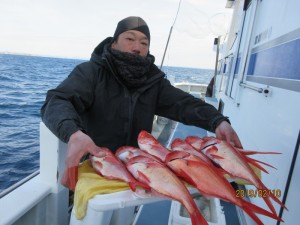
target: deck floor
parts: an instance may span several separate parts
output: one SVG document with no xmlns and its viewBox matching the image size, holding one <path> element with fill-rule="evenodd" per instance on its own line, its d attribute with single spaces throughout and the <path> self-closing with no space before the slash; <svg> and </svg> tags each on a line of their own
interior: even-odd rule
<svg viewBox="0 0 300 225">
<path fill-rule="evenodd" d="M 171 204 L 171 200 L 165 200 L 158 202 L 144 205 L 142 209 L 141 213 L 135 225 L 167 225 L 168 223 L 169 216 Z"/>
</svg>

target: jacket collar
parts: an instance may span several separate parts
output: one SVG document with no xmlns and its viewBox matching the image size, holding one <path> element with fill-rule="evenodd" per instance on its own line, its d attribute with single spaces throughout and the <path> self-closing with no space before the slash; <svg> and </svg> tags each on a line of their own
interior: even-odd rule
<svg viewBox="0 0 300 225">
<path fill-rule="evenodd" d="M 116 73 L 115 72 L 109 61 L 103 53 L 104 53 L 104 47 L 107 45 L 112 43 L 113 39 L 112 37 L 107 37 L 107 38 L 97 45 L 92 54 L 91 57 L 90 61 L 91 61 L 99 65 L 106 65 L 111 72 L 116 76 L 114 73 Z M 155 83 L 161 79 L 165 77 L 165 74 L 153 63 L 150 68 L 150 69 L 147 82 L 146 83 L 141 89 L 146 89 L 151 86 Z M 152 56 L 153 58 L 155 57 L 153 56 Z"/>
</svg>

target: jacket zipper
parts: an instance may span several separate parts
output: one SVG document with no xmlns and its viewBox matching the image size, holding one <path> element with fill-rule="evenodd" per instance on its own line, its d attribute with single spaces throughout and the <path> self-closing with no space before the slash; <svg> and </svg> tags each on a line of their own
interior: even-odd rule
<svg viewBox="0 0 300 225">
<path fill-rule="evenodd" d="M 128 100 L 128 123 L 127 130 L 128 128 L 127 135 L 126 144 L 129 145 L 130 143 L 132 129 L 133 113 L 132 104 L 133 106 L 132 101 L 132 97 L 128 90 L 127 90 L 125 86 L 124 88 L 125 96 Z"/>
<path fill-rule="evenodd" d="M 128 98 L 129 107 L 128 112 L 129 116 L 127 137 L 126 142 L 127 145 L 131 144 L 130 143 L 131 138 L 132 134 L 133 112 L 137 99 L 141 93 L 154 84 L 150 85 L 149 85 L 143 88 L 142 90 L 134 92 L 132 96 L 132 93 L 131 95 L 127 88 L 118 78 L 107 59 L 106 58 L 102 58 L 108 63 L 106 63 L 116 79 L 122 86 L 124 90 L 125 96 L 127 98 Z"/>
</svg>

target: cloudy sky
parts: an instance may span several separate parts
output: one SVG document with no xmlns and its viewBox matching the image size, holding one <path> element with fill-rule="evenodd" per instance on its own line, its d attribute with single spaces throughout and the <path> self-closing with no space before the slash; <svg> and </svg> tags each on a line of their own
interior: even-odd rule
<svg viewBox="0 0 300 225">
<path fill-rule="evenodd" d="M 42 0 L 0 0 L 0 52 L 20 53 L 47 56 L 88 59 L 96 45 L 107 37 L 113 35 L 117 22 L 128 16 L 141 16 L 147 23 L 151 32 L 151 42 L 150 51 L 156 58 L 156 64 L 160 66 L 170 29 L 175 19 L 178 7 L 180 2 L 180 9 L 173 30 L 165 60 L 164 65 L 203 68 L 214 68 L 215 58 L 215 52 L 213 52 L 213 41 L 216 36 L 225 34 L 231 17 L 232 10 L 225 8 L 226 0 L 180 0 L 159 0 Z"/>
</svg>

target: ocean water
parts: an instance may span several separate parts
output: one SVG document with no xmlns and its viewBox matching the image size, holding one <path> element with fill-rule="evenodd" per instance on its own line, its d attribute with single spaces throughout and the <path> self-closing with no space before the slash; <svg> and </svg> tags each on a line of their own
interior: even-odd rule
<svg viewBox="0 0 300 225">
<path fill-rule="evenodd" d="M 45 98 L 47 90 L 54 88 L 62 81 L 66 78 L 75 66 L 84 60 L 28 56 L 4 54 L 0 54 L 0 192 L 24 178 L 39 169 L 39 136 L 40 110 Z M 174 76 L 176 82 L 187 82 L 204 83 L 208 84 L 213 75 L 213 71 L 208 69 L 187 68 L 177 67 L 168 67 L 163 67 L 163 71 L 169 76 Z"/>
</svg>

